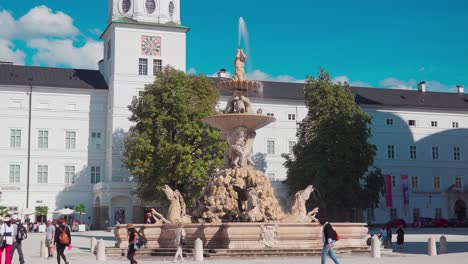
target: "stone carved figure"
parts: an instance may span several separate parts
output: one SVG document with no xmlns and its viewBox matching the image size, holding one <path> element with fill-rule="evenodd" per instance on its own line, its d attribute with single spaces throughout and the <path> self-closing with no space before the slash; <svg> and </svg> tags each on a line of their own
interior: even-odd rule
<svg viewBox="0 0 468 264">
<path fill-rule="evenodd" d="M 185 223 L 189 223 L 191 222 L 190 218 L 191 217 L 186 214 L 186 205 L 182 196 L 178 190 L 173 191 L 168 185 L 164 185 L 163 190 L 166 195 L 167 199 L 169 200 L 170 204 L 167 215 L 167 217 L 166 217 L 169 222 L 173 224 L 181 222 Z"/>
<path fill-rule="evenodd" d="M 263 220 L 263 216 L 260 212 L 260 204 L 259 193 L 252 187 L 247 190 L 247 203 L 246 210 L 248 218 L 248 221 L 253 222 L 259 222 Z"/>
<path fill-rule="evenodd" d="M 278 242 L 278 230 L 277 232 L 278 226 L 276 225 L 262 225 L 261 228 L 260 239 L 260 243 L 264 244 L 266 248 L 267 247 L 270 248 L 277 244 Z"/>
<path fill-rule="evenodd" d="M 247 128 L 243 127 L 237 127 L 228 137 L 229 149 L 227 155 L 227 160 L 228 166 L 238 167 L 245 167 L 251 165 L 255 165 L 251 157 L 251 150 L 254 139 L 256 135 L 255 131 L 249 132 Z"/>
<path fill-rule="evenodd" d="M 298 191 L 295 195 L 294 205 L 291 208 L 291 212 L 282 219 L 282 222 L 315 222 L 318 220 L 314 217 L 318 212 L 318 207 L 314 208 L 311 212 L 308 213 L 306 207 L 306 201 L 310 198 L 310 194 L 314 191 L 313 185 L 309 185 L 306 189 Z"/>
<path fill-rule="evenodd" d="M 251 105 L 250 99 L 240 94 L 237 94 L 229 98 L 224 112 L 225 114 L 238 113 L 246 113 L 253 114 L 254 112 Z"/>
<path fill-rule="evenodd" d="M 233 76 L 233 80 L 238 81 L 244 81 L 245 79 L 245 68 L 244 70 L 246 59 L 247 61 L 247 57 L 244 53 L 242 49 L 238 48 L 236 52 L 236 56 L 234 61 L 235 71 L 235 75 Z"/>
</svg>

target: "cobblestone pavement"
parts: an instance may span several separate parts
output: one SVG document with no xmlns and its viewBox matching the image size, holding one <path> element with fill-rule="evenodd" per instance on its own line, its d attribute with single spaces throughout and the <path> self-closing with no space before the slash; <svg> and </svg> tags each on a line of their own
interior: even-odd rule
<svg viewBox="0 0 468 264">
<path fill-rule="evenodd" d="M 468 229 L 462 228 L 448 228 L 444 229 L 406 229 L 405 244 L 403 249 L 395 249 L 393 253 L 385 254 L 379 259 L 373 259 L 366 255 L 343 255 L 339 256 L 340 263 L 345 263 L 354 264 L 360 263 L 393 264 L 405 264 L 422 263 L 426 264 L 453 263 L 468 263 Z M 101 231 L 91 231 L 93 232 L 72 233 L 72 242 L 73 246 L 72 250 L 66 252 L 70 264 L 81 263 L 91 264 L 96 263 L 104 263 L 97 261 L 94 255 L 89 252 L 90 244 L 90 238 L 95 237 L 99 239 L 103 239 L 108 247 L 112 247 L 115 242 L 112 233 Z M 246 258 L 232 259 L 206 259 L 205 263 L 218 264 L 224 263 L 229 264 L 246 263 L 257 264 L 281 264 L 293 261 L 296 264 L 301 264 L 320 263 L 320 257 L 281 257 L 277 258 L 268 258 L 250 259 Z M 29 235 L 29 238 L 23 242 L 23 249 L 27 263 L 41 264 L 56 263 L 56 259 L 44 259 L 39 257 L 40 240 L 44 238 L 45 234 L 34 233 Z M 448 245 L 448 253 L 434 257 L 429 257 L 425 255 L 427 251 L 427 240 L 429 236 L 433 235 L 437 241 L 442 234 L 447 237 Z M 152 257 L 137 257 L 139 263 L 172 263 L 172 257 L 159 258 Z M 105 262 L 118 264 L 123 263 L 130 263 L 123 257 L 110 259 Z M 17 255 L 14 256 L 13 264 L 19 264 Z M 185 262 L 196 263 L 191 259 L 187 258 Z M 371 230 L 370 233 L 377 233 L 379 230 Z M 329 258 L 326 263 L 333 263 Z"/>
</svg>

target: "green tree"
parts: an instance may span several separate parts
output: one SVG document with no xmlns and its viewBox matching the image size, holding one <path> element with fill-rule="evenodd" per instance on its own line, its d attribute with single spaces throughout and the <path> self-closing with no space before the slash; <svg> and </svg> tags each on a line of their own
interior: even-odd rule
<svg viewBox="0 0 468 264">
<path fill-rule="evenodd" d="M 2 217 L 8 214 L 8 208 L 4 206 L 0 206 L 0 217 Z"/>
<path fill-rule="evenodd" d="M 297 134 L 298 142 L 293 149 L 293 156 L 283 155 L 286 160 L 284 164 L 287 169 L 287 185 L 292 193 L 310 184 L 315 186 L 319 195 L 319 205 L 328 217 L 334 220 L 353 220 L 353 210 L 366 208 L 378 202 L 379 196 L 383 191 L 383 177 L 380 170 L 371 169 L 376 153 L 376 146 L 368 142 L 371 135 L 371 117 L 356 104 L 354 96 L 350 90 L 348 83 L 333 83 L 325 69 L 321 69 L 317 77 L 308 77 L 303 90 L 308 113 L 299 126 Z"/>
<path fill-rule="evenodd" d="M 46 219 L 47 221 L 48 207 L 49 206 L 37 206 L 35 207 L 36 219 L 40 222 L 45 222 Z"/>
<path fill-rule="evenodd" d="M 74 210 L 80 214 L 80 224 L 83 224 L 83 214 L 86 213 L 87 209 L 85 205 L 82 203 L 80 203 L 75 206 Z"/>
<path fill-rule="evenodd" d="M 132 113 L 130 120 L 135 123 L 125 140 L 125 149 L 123 162 L 130 173 L 138 178 L 138 183 L 135 192 L 141 198 L 148 201 L 156 200 L 167 201 L 163 196 L 162 187 L 167 183 L 171 188 L 179 189 L 187 202 L 192 202 L 198 197 L 209 178 L 224 162 L 224 154 L 227 148 L 226 143 L 221 139 L 220 132 L 203 123 L 202 119 L 208 116 L 216 114 L 215 109 L 218 101 L 219 93 L 209 78 L 202 76 L 188 76 L 183 72 L 168 67 L 158 74 L 153 84 L 147 85 L 141 98 L 134 100 L 129 108 Z"/>
</svg>

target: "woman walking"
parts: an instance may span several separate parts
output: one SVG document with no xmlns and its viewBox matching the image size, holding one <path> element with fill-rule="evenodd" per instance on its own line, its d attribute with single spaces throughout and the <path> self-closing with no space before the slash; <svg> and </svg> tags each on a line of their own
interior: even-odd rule
<svg viewBox="0 0 468 264">
<path fill-rule="evenodd" d="M 399 226 L 396 232 L 397 234 L 397 244 L 400 249 L 404 248 L 403 247 L 404 239 L 404 231 L 402 227 L 403 226 Z"/>
<path fill-rule="evenodd" d="M 182 262 L 184 261 L 183 257 L 183 253 L 182 248 L 185 244 L 185 238 L 186 234 L 183 223 L 179 221 L 178 225 L 178 229 L 177 229 L 175 238 L 173 242 L 177 249 L 176 253 L 174 257 L 174 263 L 178 261 L 179 255 Z"/>
<path fill-rule="evenodd" d="M 69 247 L 71 244 L 71 240 L 70 229 L 64 224 L 64 220 L 65 219 L 61 218 L 57 220 L 57 225 L 56 227 L 54 243 L 56 247 L 57 255 L 57 263 L 60 264 L 61 262 L 61 257 L 65 262 L 65 264 L 69 264 L 69 263 L 66 258 L 64 252 L 66 247 Z"/>
<path fill-rule="evenodd" d="M 129 240 L 128 241 L 128 250 L 127 257 L 129 261 L 130 259 L 130 264 L 137 264 L 137 262 L 134 257 L 135 256 L 136 248 L 135 248 L 139 238 L 138 232 L 136 230 L 133 224 L 128 224 L 127 227 Z"/>
<path fill-rule="evenodd" d="M 1 243 L 0 248 L 0 264 L 1 264 L 1 259 L 3 255 L 3 252 L 5 252 L 5 264 L 11 264 L 11 255 L 13 240 L 13 236 L 14 228 L 12 224 L 11 223 L 10 215 L 6 215 L 3 219 L 3 223 L 0 228 L 0 234 L 3 235 L 3 239 L 0 243 Z"/>
</svg>

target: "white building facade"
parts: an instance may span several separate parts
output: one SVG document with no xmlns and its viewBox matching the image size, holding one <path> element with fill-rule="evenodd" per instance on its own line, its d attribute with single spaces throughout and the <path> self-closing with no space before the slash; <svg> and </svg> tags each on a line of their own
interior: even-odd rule
<svg viewBox="0 0 468 264">
<path fill-rule="evenodd" d="M 130 127 L 128 106 L 163 67 L 167 65 L 186 71 L 186 34 L 189 29 L 181 24 L 179 0 L 109 0 L 109 19 L 107 27 L 102 36 L 104 52 L 98 71 L 19 66 L 4 64 L 0 66 L 0 116 L 3 125 L 0 131 L 0 166 L 8 176 L 0 177 L 1 204 L 9 207 L 12 212 L 24 214 L 38 206 L 48 206 L 49 212 L 83 203 L 89 208 L 84 220 L 95 228 L 100 228 L 118 223 L 142 222 L 145 207 L 156 205 L 143 202 L 132 194 L 135 182 L 122 165 L 123 140 Z M 423 89 L 419 91 L 406 91 L 352 87 L 357 102 L 373 119 L 371 142 L 378 147 L 376 166 L 391 177 L 392 191 L 391 206 L 387 207 L 385 196 L 376 208 L 368 210 L 368 222 L 383 223 L 392 218 L 402 218 L 411 224 L 414 216 L 449 218 L 464 215 L 465 205 L 468 200 L 465 194 L 466 173 L 468 164 L 467 146 L 468 129 L 468 97 L 461 91 L 457 94 L 427 92 Z M 279 192 L 284 193 L 285 188 L 281 181 L 287 178 L 281 154 L 290 152 L 297 141 L 296 134 L 298 123 L 308 114 L 301 93 L 302 84 L 264 82 L 264 94 L 251 96 L 254 107 L 269 115 L 276 117 L 277 121 L 258 131 L 254 146 L 256 166 L 268 175 Z M 401 175 L 408 175 L 409 199 L 404 203 Z M 227 95 L 223 94 L 220 100 L 220 109 L 226 104 Z"/>
</svg>

